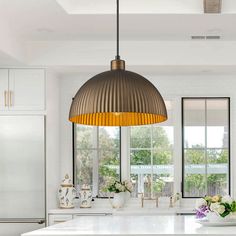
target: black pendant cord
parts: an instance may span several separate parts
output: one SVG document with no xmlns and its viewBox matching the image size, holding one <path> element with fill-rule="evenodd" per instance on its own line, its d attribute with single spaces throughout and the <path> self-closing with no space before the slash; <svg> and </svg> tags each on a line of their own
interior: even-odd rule
<svg viewBox="0 0 236 236">
<path fill-rule="evenodd" d="M 117 19 L 117 40 L 116 38 L 117 42 L 117 52 L 116 59 L 119 60 L 120 60 L 119 49 L 119 0 L 116 0 L 117 4 L 116 21 Z"/>
</svg>

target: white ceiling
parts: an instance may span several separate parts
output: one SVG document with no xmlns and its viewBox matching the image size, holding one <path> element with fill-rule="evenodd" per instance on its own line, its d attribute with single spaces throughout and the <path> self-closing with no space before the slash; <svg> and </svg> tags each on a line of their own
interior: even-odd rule
<svg viewBox="0 0 236 236">
<path fill-rule="evenodd" d="M 162 13 L 175 14 L 175 13 L 182 14 L 203 13 L 203 3 L 199 0 L 120 0 L 120 13 L 123 14 L 164 14 Z M 72 0 L 57 0 L 57 1 L 65 11 L 69 14 L 115 14 L 116 10 L 116 0 Z"/>
<path fill-rule="evenodd" d="M 203 0 L 120 0 L 120 10 L 121 14 L 202 14 L 204 11 L 203 4 Z M 56 0 L 68 14 L 114 14 L 116 10 L 115 8 L 116 4 L 115 5 L 116 0 L 82 0 Z M 235 0 L 223 0 L 222 5 L 222 13 L 236 13 L 236 5 Z"/>
<path fill-rule="evenodd" d="M 66 12 L 55 0 L 0 0 L 0 18 L 7 20 L 12 30 L 25 40 L 115 40 L 115 14 L 101 14 L 101 7 L 104 13 L 108 11 L 105 6 L 110 9 L 111 4 L 115 9 L 115 0 L 73 0 L 76 4 L 76 9 L 80 9 L 80 13 L 71 15 Z M 202 14 L 192 14 L 193 11 L 202 5 L 202 0 L 125 0 L 120 2 L 127 6 L 128 11 L 141 12 L 138 14 L 128 14 L 122 15 L 120 20 L 121 40 L 189 40 L 191 35 L 221 35 L 223 40 L 236 40 L 236 29 L 233 22 L 236 22 L 236 14 L 210 14 L 206 15 Z M 162 3 L 162 9 L 167 9 L 171 6 L 178 6 L 179 9 L 184 9 L 183 12 L 189 14 L 173 14 L 166 10 L 166 14 L 150 14 L 145 8 L 155 9 L 158 3 Z M 231 8 L 236 10 L 236 0 L 222 0 L 229 1 Z M 63 2 L 71 3 L 71 0 L 63 0 Z M 140 4 L 128 4 L 128 2 L 132 3 L 134 1 Z M 177 4 L 170 5 L 173 1 Z M 194 9 L 188 11 L 187 9 Z"/>
<path fill-rule="evenodd" d="M 121 50 L 132 69 L 136 67 L 151 73 L 170 74 L 215 74 L 219 73 L 228 74 L 236 73 L 235 46 L 230 52 L 229 47 L 231 42 L 236 41 L 236 28 L 234 24 L 236 20 L 236 0 L 223 0 L 222 14 L 203 14 L 202 0 L 120 0 L 121 10 L 120 27 Z M 0 0 L 0 51 L 3 51 L 0 58 L 0 66 L 9 64 L 14 65 L 15 61 L 6 56 L 5 47 L 13 58 L 18 46 L 18 61 L 20 52 L 24 50 L 25 54 L 22 60 L 26 65 L 41 66 L 51 66 L 60 73 L 86 73 L 87 69 L 95 71 L 99 68 L 94 65 L 106 67 L 114 56 L 115 48 L 115 29 L 116 23 L 115 12 L 116 0 L 4 0 Z M 190 40 L 191 35 L 218 35 L 222 38 L 215 44 L 215 40 L 203 42 Z M 154 60 L 152 65 L 147 65 L 149 54 L 160 56 L 163 62 Z M 139 54 L 140 47 L 130 47 L 125 45 L 128 40 L 134 45 L 138 40 L 142 46 L 143 55 Z M 3 22 L 6 22 L 6 30 L 10 31 L 7 35 L 1 31 Z M 151 45 L 146 45 L 147 40 L 157 44 L 154 52 Z M 215 63 L 214 58 L 220 58 L 222 54 L 222 60 Z M 173 42 L 170 49 L 168 41 Z M 190 57 L 189 64 L 185 63 Z M 14 46 L 10 42 L 14 40 Z M 213 53 L 217 52 L 217 57 Z"/>
</svg>

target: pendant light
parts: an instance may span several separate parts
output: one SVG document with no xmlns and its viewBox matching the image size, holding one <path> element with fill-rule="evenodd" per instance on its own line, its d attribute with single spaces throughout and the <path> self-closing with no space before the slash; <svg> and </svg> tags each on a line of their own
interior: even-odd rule
<svg viewBox="0 0 236 236">
<path fill-rule="evenodd" d="M 117 54 L 114 60 L 111 61 L 111 70 L 98 74 L 93 77 L 89 80 L 79 89 L 72 102 L 70 110 L 69 119 L 72 122 L 86 125 L 103 126 L 128 126 L 143 125 L 163 122 L 163 121 L 167 120 L 167 113 L 164 101 L 158 90 L 156 88 L 152 83 L 142 76 L 133 72 L 125 70 L 125 61 L 120 59 L 119 50 L 119 0 L 117 0 Z"/>
</svg>

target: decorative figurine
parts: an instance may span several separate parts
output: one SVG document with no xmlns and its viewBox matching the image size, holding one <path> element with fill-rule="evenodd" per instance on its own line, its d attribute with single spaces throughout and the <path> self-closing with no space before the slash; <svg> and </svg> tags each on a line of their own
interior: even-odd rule
<svg viewBox="0 0 236 236">
<path fill-rule="evenodd" d="M 80 207 L 83 208 L 91 208 L 92 197 L 92 193 L 90 187 L 91 186 L 86 185 L 82 185 L 82 186 L 81 190 L 79 194 L 80 200 Z"/>
<path fill-rule="evenodd" d="M 58 191 L 59 203 L 60 208 L 74 208 L 74 202 L 73 202 L 76 196 L 76 189 L 73 187 L 72 180 L 70 179 L 68 174 L 66 174 L 64 179 L 63 180 L 61 184 L 61 186 Z"/>
</svg>

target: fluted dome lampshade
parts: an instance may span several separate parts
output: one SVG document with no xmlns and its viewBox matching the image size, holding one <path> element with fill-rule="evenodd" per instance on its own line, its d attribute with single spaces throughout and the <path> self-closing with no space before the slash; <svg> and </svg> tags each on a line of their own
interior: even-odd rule
<svg viewBox="0 0 236 236">
<path fill-rule="evenodd" d="M 150 124 L 163 122 L 163 121 L 167 120 L 167 113 L 164 101 L 162 97 L 154 85 L 142 76 L 133 72 L 125 70 L 124 61 L 120 60 L 113 60 L 111 70 L 96 75 L 86 82 L 78 91 L 73 100 L 70 111 L 69 120 L 72 122 L 86 125 L 103 126 L 130 126 Z"/>
<path fill-rule="evenodd" d="M 96 75 L 89 80 L 79 89 L 72 102 L 70 110 L 69 119 L 72 122 L 85 125 L 102 126 L 128 126 L 143 125 L 163 122 L 163 121 L 167 120 L 167 113 L 164 101 L 159 92 L 153 84 L 142 76 L 133 72 L 125 70 L 125 62 L 120 60 L 119 51 L 119 0 L 116 0 L 117 4 L 117 51 L 116 58 L 111 63 L 111 70 Z"/>
</svg>

